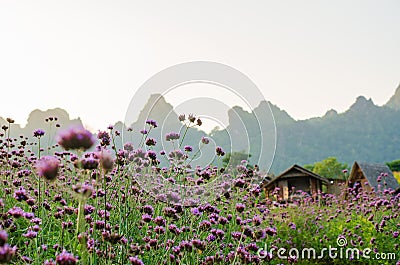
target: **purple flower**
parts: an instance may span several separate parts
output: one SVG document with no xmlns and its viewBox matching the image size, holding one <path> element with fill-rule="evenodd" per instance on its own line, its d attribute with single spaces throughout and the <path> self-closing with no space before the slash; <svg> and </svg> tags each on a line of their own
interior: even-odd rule
<svg viewBox="0 0 400 265">
<path fill-rule="evenodd" d="M 195 207 L 191 209 L 191 212 L 192 214 L 198 216 L 196 215 L 201 215 L 201 213 L 198 208 Z"/>
<path fill-rule="evenodd" d="M 201 140 L 202 143 L 205 144 L 209 144 L 209 139 L 210 138 L 206 137 L 203 136 Z"/>
<path fill-rule="evenodd" d="M 8 235 L 6 231 L 4 230 L 0 230 L 0 247 L 3 247 L 7 241 L 8 239 Z"/>
<path fill-rule="evenodd" d="M 59 168 L 59 161 L 56 157 L 50 156 L 43 156 L 36 164 L 36 168 L 39 176 L 43 177 L 48 180 L 54 180 L 57 176 Z"/>
<path fill-rule="evenodd" d="M 67 150 L 72 149 L 81 149 L 85 150 L 90 148 L 94 143 L 95 141 L 93 137 L 92 133 L 85 129 L 81 126 L 73 126 L 68 129 L 62 132 L 58 135 L 58 142 L 63 148 Z"/>
<path fill-rule="evenodd" d="M 275 228 L 269 227 L 268 227 L 264 230 L 266 234 L 272 236 L 276 235 L 277 232 Z"/>
<path fill-rule="evenodd" d="M 165 232 L 165 228 L 161 226 L 156 226 L 154 229 L 154 231 L 158 234 L 164 234 Z"/>
<path fill-rule="evenodd" d="M 136 256 L 134 257 L 129 257 L 129 261 L 130 261 L 132 265 L 144 265 L 143 261 Z"/>
<path fill-rule="evenodd" d="M 56 258 L 56 260 L 57 264 L 62 265 L 73 265 L 77 264 L 77 258 L 73 255 L 72 254 L 67 252 L 64 249 Z"/>
<path fill-rule="evenodd" d="M 152 150 L 148 150 L 150 151 L 147 151 L 147 157 L 148 157 L 152 160 L 156 160 L 157 156 L 156 152 Z"/>
<path fill-rule="evenodd" d="M 30 239 L 35 238 L 37 236 L 37 232 L 30 230 L 28 232 L 22 235 L 23 236 Z"/>
<path fill-rule="evenodd" d="M 97 155 L 99 158 L 101 167 L 107 172 L 111 171 L 112 170 L 114 165 L 114 161 L 110 152 L 105 150 L 100 151 Z"/>
<path fill-rule="evenodd" d="M 104 131 L 99 131 L 97 137 L 100 141 L 100 145 L 103 146 L 109 146 L 111 141 L 111 139 L 109 133 Z"/>
<path fill-rule="evenodd" d="M 399 232 L 398 231 L 394 231 L 393 234 L 393 238 L 397 238 L 399 236 Z"/>
<path fill-rule="evenodd" d="M 291 223 L 290 221 L 289 226 L 291 229 L 296 230 L 296 226 L 292 221 Z"/>
<path fill-rule="evenodd" d="M 217 156 L 224 156 L 225 154 L 224 150 L 220 147 L 219 146 L 216 148 L 216 152 Z"/>
<path fill-rule="evenodd" d="M 85 154 L 85 157 L 81 159 L 81 164 L 83 169 L 89 169 L 87 170 L 97 169 L 98 165 L 99 165 L 99 161 L 97 155 L 96 155 L 92 153 L 88 153 L 90 154 Z"/>
<path fill-rule="evenodd" d="M 14 194 L 14 198 L 18 201 L 24 201 L 28 200 L 28 197 L 26 191 L 23 187 L 21 187 L 17 190 L 15 190 Z"/>
<path fill-rule="evenodd" d="M 14 217 L 14 218 L 18 218 L 23 216 L 24 212 L 20 207 L 16 207 L 14 206 L 13 208 L 8 211 L 8 213 Z"/>
<path fill-rule="evenodd" d="M 145 205 L 145 207 L 144 205 L 142 209 L 143 211 L 144 212 L 148 214 L 151 215 L 154 213 L 154 208 L 150 205 Z"/>
<path fill-rule="evenodd" d="M 146 121 L 146 124 L 150 125 L 151 127 L 156 128 L 157 126 L 157 124 L 155 120 L 152 120 L 150 119 Z"/>
<path fill-rule="evenodd" d="M 187 145 L 187 146 L 184 147 L 184 150 L 187 152 L 192 152 L 193 148 L 192 147 Z"/>
<path fill-rule="evenodd" d="M 236 204 L 236 210 L 240 213 L 244 211 L 245 207 L 245 205 L 240 203 Z"/>
<path fill-rule="evenodd" d="M 9 263 L 15 255 L 17 248 L 16 246 L 12 247 L 11 247 L 7 244 L 2 245 L 4 246 L 0 246 L 0 263 Z"/>
<path fill-rule="evenodd" d="M 148 138 L 146 141 L 146 145 L 149 146 L 155 146 L 157 142 L 154 138 Z"/>
<path fill-rule="evenodd" d="M 33 132 L 33 136 L 37 138 L 39 138 L 45 134 L 45 132 L 41 129 L 37 129 Z"/>
<path fill-rule="evenodd" d="M 166 222 L 164 218 L 161 216 L 156 216 L 158 217 L 154 218 L 153 222 L 154 220 L 154 224 L 155 223 L 160 226 L 165 226 Z"/>
<path fill-rule="evenodd" d="M 205 239 L 209 242 L 211 242 L 216 240 L 216 237 L 212 234 L 211 234 Z"/>
<path fill-rule="evenodd" d="M 175 132 L 171 132 L 167 134 L 166 133 L 165 139 L 166 137 L 166 141 L 171 141 L 176 140 L 180 138 L 180 134 Z"/>
<path fill-rule="evenodd" d="M 151 221 L 152 220 L 152 216 L 146 213 L 142 215 L 142 220 L 147 223 Z"/>
<path fill-rule="evenodd" d="M 188 119 L 191 123 L 195 122 L 196 119 L 194 115 L 193 114 L 189 114 Z"/>
<path fill-rule="evenodd" d="M 133 151 L 134 149 L 134 147 L 132 143 L 130 142 L 128 142 L 124 144 L 124 150 L 129 151 Z"/>
</svg>

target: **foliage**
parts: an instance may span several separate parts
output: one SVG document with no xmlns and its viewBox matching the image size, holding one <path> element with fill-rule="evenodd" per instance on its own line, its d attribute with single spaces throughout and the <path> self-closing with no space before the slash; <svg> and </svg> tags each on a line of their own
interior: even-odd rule
<svg viewBox="0 0 400 265">
<path fill-rule="evenodd" d="M 337 161 L 337 158 L 333 157 L 329 157 L 312 165 L 305 165 L 305 168 L 310 170 L 317 174 L 327 178 L 328 179 L 346 179 L 346 174 L 342 171 L 347 170 L 348 166 L 346 163 L 341 163 Z"/>
<path fill-rule="evenodd" d="M 393 172 L 394 176 L 400 185 L 400 172 Z"/>
<path fill-rule="evenodd" d="M 386 163 L 391 170 L 391 171 L 395 171 L 400 172 L 400 160 L 393 160 L 395 161 L 388 162 Z"/>
</svg>

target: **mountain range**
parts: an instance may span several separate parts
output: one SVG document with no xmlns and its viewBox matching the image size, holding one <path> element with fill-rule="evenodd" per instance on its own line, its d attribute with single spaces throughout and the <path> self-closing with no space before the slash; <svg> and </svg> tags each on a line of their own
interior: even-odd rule
<svg viewBox="0 0 400 265">
<path fill-rule="evenodd" d="M 216 144 L 211 145 L 202 150 L 202 155 L 195 162 L 201 164 L 210 162 L 210 155 L 204 155 L 208 152 L 212 153 L 216 145 L 222 146 L 225 150 L 244 151 L 248 146 L 251 154 L 250 163 L 254 163 L 260 151 L 258 119 L 271 119 L 262 114 L 272 111 L 276 127 L 276 151 L 270 143 L 273 139 L 268 139 L 264 152 L 269 156 L 274 154 L 272 166 L 270 171 L 277 173 L 294 164 L 307 164 L 322 160 L 330 156 L 335 156 L 340 161 L 350 164 L 355 161 L 378 162 L 387 162 L 400 158 L 400 84 L 394 94 L 384 106 L 376 106 L 373 101 L 360 95 L 351 107 L 343 113 L 338 113 L 334 110 L 330 110 L 322 117 L 318 117 L 305 120 L 295 120 L 286 112 L 270 102 L 262 101 L 252 112 L 248 112 L 239 107 L 234 107 L 228 111 L 229 124 L 225 130 L 213 130 L 209 135 Z M 133 132 L 128 132 L 122 122 L 115 123 L 115 128 L 123 133 L 125 141 L 131 141 L 138 146 L 142 136 L 138 133 L 143 127 L 147 118 L 158 120 L 160 126 L 150 132 L 150 136 L 156 139 L 159 144 L 156 150 L 167 149 L 170 144 L 165 141 L 164 135 L 170 131 L 180 131 L 182 125 L 178 120 L 178 114 L 173 111 L 173 106 L 165 101 L 160 95 L 151 95 L 147 104 L 139 115 L 137 121 L 131 125 Z M 80 119 L 71 119 L 65 110 L 57 108 L 45 111 L 35 110 L 29 115 L 27 124 L 24 128 L 17 124 L 12 124 L 12 136 L 24 135 L 31 136 L 33 131 L 38 128 L 50 131 L 43 140 L 44 145 L 50 145 L 54 143 L 54 136 L 58 128 L 45 121 L 46 118 L 53 116 L 58 118 L 57 123 L 61 124 L 61 128 L 74 124 L 83 124 Z M 195 153 L 199 146 L 199 139 L 207 134 L 199 129 L 193 128 L 185 138 L 183 145 L 192 145 Z M 230 138 L 241 143 L 243 125 L 247 129 L 250 146 L 242 145 L 232 145 Z M 273 135 L 273 127 L 261 128 L 263 135 Z M 258 165 L 263 169 L 268 169 L 271 161 L 267 159 L 265 164 Z M 6 120 L 0 117 L 0 126 L 7 124 Z M 122 139 L 117 139 L 117 145 L 122 147 Z"/>
</svg>

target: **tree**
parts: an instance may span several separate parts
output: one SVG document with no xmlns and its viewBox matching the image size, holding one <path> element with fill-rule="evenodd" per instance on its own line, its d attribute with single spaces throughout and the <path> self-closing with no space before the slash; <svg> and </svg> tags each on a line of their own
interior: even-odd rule
<svg viewBox="0 0 400 265">
<path fill-rule="evenodd" d="M 388 162 L 386 163 L 390 169 L 391 171 L 396 172 L 400 172 L 400 160 L 393 160 L 395 161 Z"/>
<path fill-rule="evenodd" d="M 336 157 L 329 157 L 324 160 L 319 162 L 316 162 L 313 166 L 313 167 L 312 171 L 317 174 L 322 176 L 328 179 L 346 179 L 345 175 L 344 170 L 347 170 L 348 166 L 346 163 L 339 163 Z M 311 165 L 307 165 L 308 168 Z"/>
</svg>

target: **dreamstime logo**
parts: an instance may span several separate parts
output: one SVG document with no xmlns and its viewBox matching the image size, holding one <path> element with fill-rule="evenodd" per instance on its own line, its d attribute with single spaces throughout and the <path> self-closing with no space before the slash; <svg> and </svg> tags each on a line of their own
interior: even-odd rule
<svg viewBox="0 0 400 265">
<path fill-rule="evenodd" d="M 345 237 L 339 236 L 337 239 L 337 245 L 340 247 L 346 246 L 347 244 L 347 239 Z"/>
<path fill-rule="evenodd" d="M 217 133 L 208 135 L 196 129 L 192 130 L 198 138 L 196 143 L 191 143 L 196 156 L 188 160 L 185 171 L 190 175 L 196 167 L 202 169 L 210 165 L 221 164 L 221 157 L 217 156 L 215 150 L 217 146 L 222 145 L 226 153 L 239 152 L 246 154 L 251 154 L 251 162 L 258 165 L 265 170 L 269 170 L 274 157 L 276 145 L 276 130 L 274 117 L 268 102 L 254 83 L 245 75 L 232 67 L 219 63 L 204 61 L 195 61 L 172 66 L 156 74 L 146 81 L 135 93 L 127 110 L 124 125 L 128 127 L 133 127 L 134 132 L 138 132 L 146 127 L 146 120 L 151 119 L 156 120 L 158 127 L 151 130 L 148 136 L 157 139 L 157 146 L 158 150 L 153 147 L 153 151 L 164 151 L 166 157 L 177 149 L 183 149 L 184 144 L 174 145 L 165 139 L 165 135 L 171 132 L 180 132 L 181 140 L 186 133 L 186 127 L 178 121 L 177 115 L 193 113 L 197 118 L 201 118 L 203 124 L 211 123 L 217 124 L 220 129 Z M 235 177 L 228 174 L 219 174 L 217 178 L 205 184 L 192 186 L 183 184 L 172 183 L 159 173 L 139 171 L 132 165 L 131 172 L 141 187 L 155 197 L 164 201 L 190 206 L 212 201 L 230 189 Z M 123 142 L 131 141 L 140 143 L 140 138 L 132 139 L 132 135 L 123 132 Z M 242 108 L 232 108 L 228 105 L 229 99 L 239 103 Z M 167 98 L 180 101 L 171 108 L 167 102 Z M 251 183 L 260 183 L 261 180 L 255 173 Z M 202 136 L 207 136 L 210 144 L 206 145 L 201 140 Z M 224 142 L 220 144 L 221 134 L 225 134 Z M 242 109 L 251 110 L 250 114 Z M 226 118 L 229 110 L 229 120 Z"/>
<path fill-rule="evenodd" d="M 323 248 L 319 251 L 314 248 L 305 248 L 301 249 L 293 248 L 288 249 L 286 248 L 271 248 L 269 251 L 267 243 L 264 246 L 264 248 L 260 248 L 257 253 L 258 257 L 262 259 L 270 260 L 274 258 L 275 256 L 280 259 L 292 259 L 296 260 L 301 259 L 341 259 L 358 260 L 362 259 L 385 260 L 396 260 L 396 253 L 391 253 L 379 252 L 375 253 L 369 248 L 362 249 L 346 247 L 347 245 L 347 239 L 342 236 L 338 236 L 336 244 L 337 243 L 338 247 L 334 247 L 330 245 Z"/>
</svg>

